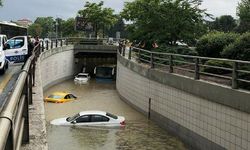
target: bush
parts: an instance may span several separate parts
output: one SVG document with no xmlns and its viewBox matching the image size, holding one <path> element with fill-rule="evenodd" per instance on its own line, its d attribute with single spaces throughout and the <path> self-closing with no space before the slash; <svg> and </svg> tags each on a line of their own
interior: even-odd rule
<svg viewBox="0 0 250 150">
<path fill-rule="evenodd" d="M 190 48 L 186 46 L 175 46 L 165 45 L 161 45 L 159 48 L 155 49 L 155 51 L 160 52 L 172 53 L 176 54 L 189 55 L 198 55 L 198 54 L 195 50 Z"/>
<path fill-rule="evenodd" d="M 242 35 L 238 38 L 237 38 L 235 42 L 231 44 L 224 48 L 223 53 L 222 51 L 222 56 L 226 58 L 232 59 L 236 59 L 241 60 L 250 61 L 250 32 L 249 32 Z"/>
<path fill-rule="evenodd" d="M 214 66 L 228 68 L 232 69 L 230 68 L 232 68 L 232 64 L 224 61 L 212 60 L 208 60 L 205 64 L 205 65 Z M 202 71 L 216 74 L 225 74 L 233 72 L 231 71 L 222 69 L 218 69 L 209 67 L 204 67 L 204 70 Z"/>
<path fill-rule="evenodd" d="M 214 32 L 212 32 L 208 34 L 201 37 L 198 41 L 196 47 L 196 51 L 197 51 L 199 56 L 208 57 L 214 57 L 219 58 L 221 57 L 221 53 L 226 46 L 232 43 L 237 39 L 238 35 L 239 34 L 233 33 L 232 33 Z"/>
</svg>

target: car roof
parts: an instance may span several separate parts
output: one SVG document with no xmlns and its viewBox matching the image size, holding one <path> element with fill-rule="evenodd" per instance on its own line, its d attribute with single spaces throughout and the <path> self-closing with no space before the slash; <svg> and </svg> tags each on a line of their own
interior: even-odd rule
<svg viewBox="0 0 250 150">
<path fill-rule="evenodd" d="M 50 95 L 55 95 L 64 96 L 70 93 L 67 92 L 55 92 Z"/>
<path fill-rule="evenodd" d="M 78 73 L 78 75 L 88 75 L 90 73 Z"/>
<path fill-rule="evenodd" d="M 104 111 L 92 110 L 88 110 L 90 111 L 83 111 L 79 113 L 81 116 L 84 115 L 95 114 L 102 115 L 106 115 L 106 112 Z"/>
</svg>

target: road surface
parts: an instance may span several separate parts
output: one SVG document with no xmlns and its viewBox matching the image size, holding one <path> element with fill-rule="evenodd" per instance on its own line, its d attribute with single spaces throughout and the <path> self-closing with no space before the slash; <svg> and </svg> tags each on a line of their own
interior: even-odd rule
<svg viewBox="0 0 250 150">
<path fill-rule="evenodd" d="M 6 99 L 6 98 L 11 90 L 12 90 L 13 86 L 15 83 L 21 70 L 22 64 L 10 64 L 8 70 L 4 73 L 6 74 L 0 75 L 0 112 L 1 112 L 3 104 L 5 103 Z"/>
</svg>

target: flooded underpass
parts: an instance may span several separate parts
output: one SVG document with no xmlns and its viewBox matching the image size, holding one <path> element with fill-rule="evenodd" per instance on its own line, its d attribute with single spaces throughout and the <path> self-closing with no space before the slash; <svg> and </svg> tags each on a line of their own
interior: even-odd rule
<svg viewBox="0 0 250 150">
<path fill-rule="evenodd" d="M 111 83 L 98 83 L 93 80 L 92 79 L 88 85 L 75 85 L 72 79 L 71 79 L 54 86 L 44 92 L 44 97 L 56 91 L 65 91 L 70 92 L 77 96 L 77 100 L 65 103 L 55 104 L 57 103 L 45 103 L 46 118 L 47 126 L 47 139 L 50 150 L 169 150 L 182 150 L 187 149 L 179 139 L 170 135 L 164 130 L 159 127 L 154 123 L 150 121 L 140 113 L 135 110 L 120 99 L 115 88 L 115 82 Z M 114 114 L 124 116 L 126 119 L 126 127 L 108 127 L 90 127 L 68 126 L 55 126 L 48 124 L 51 120 L 63 117 L 71 116 L 81 111 L 85 111 L 86 110 L 101 110 L 113 113 Z"/>
</svg>

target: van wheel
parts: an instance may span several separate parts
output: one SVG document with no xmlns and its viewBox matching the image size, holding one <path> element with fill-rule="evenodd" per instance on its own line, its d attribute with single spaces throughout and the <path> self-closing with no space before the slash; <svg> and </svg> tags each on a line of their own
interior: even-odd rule
<svg viewBox="0 0 250 150">
<path fill-rule="evenodd" d="M 5 67 L 7 71 L 9 64 L 9 63 L 10 62 L 6 61 L 6 67 Z"/>
<path fill-rule="evenodd" d="M 5 67 L 2 67 L 4 68 L 0 70 L 0 73 L 1 75 L 5 73 Z"/>
</svg>

